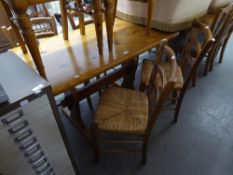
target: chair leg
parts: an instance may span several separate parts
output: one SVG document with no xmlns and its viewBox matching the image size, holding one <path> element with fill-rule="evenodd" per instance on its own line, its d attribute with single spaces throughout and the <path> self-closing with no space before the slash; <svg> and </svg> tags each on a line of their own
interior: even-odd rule
<svg viewBox="0 0 233 175">
<path fill-rule="evenodd" d="M 194 74 L 192 80 L 192 87 L 195 87 L 196 86 L 196 82 L 197 76 L 198 75 Z"/>
<path fill-rule="evenodd" d="M 92 123 L 91 127 L 92 143 L 93 143 L 94 157 L 93 161 L 96 165 L 99 161 L 99 157 L 100 151 L 99 147 L 98 134 L 98 124 L 96 123 Z"/>
<path fill-rule="evenodd" d="M 88 96 L 87 98 L 87 102 L 89 107 L 92 111 L 94 110 L 91 99 L 91 96 Z"/>
<path fill-rule="evenodd" d="M 103 55 L 103 35 L 102 18 L 102 5 L 101 0 L 94 0 L 93 3 L 94 13 L 93 17 L 94 15 L 94 20 L 96 33 L 97 43 L 98 47 L 99 55 Z"/>
<path fill-rule="evenodd" d="M 214 48 L 213 55 L 211 57 L 209 71 L 212 71 L 213 69 L 214 62 L 215 58 L 216 57 L 221 46 L 221 43 L 217 43 L 216 47 Z"/>
<path fill-rule="evenodd" d="M 144 140 L 143 143 L 142 154 L 142 158 L 141 162 L 142 164 L 146 164 L 147 160 L 147 149 L 148 145 L 147 147 L 147 141 Z"/>
<path fill-rule="evenodd" d="M 91 97 L 92 96 L 88 96 L 87 99 L 86 97 L 88 105 L 91 110 L 94 110 L 94 108 L 92 104 Z M 89 81 L 88 81 L 83 84 L 86 86 L 91 82 Z"/>
<path fill-rule="evenodd" d="M 210 58 L 210 53 L 207 57 L 207 59 L 205 65 L 204 72 L 204 76 L 207 76 L 209 70 Z"/>
<path fill-rule="evenodd" d="M 105 19 L 107 35 L 108 47 L 110 53 L 112 52 L 113 42 L 113 29 L 115 14 L 115 7 L 116 3 L 115 0 L 110 0 L 112 1 L 106 0 L 104 1 L 105 9 L 106 9 L 105 12 Z"/>
<path fill-rule="evenodd" d="M 81 35 L 85 35 L 85 27 L 84 18 L 84 14 L 82 12 L 78 12 L 78 17 L 79 23 L 80 33 Z M 76 0 L 76 1 L 78 8 L 81 8 L 82 5 L 80 4 L 82 3 L 81 0 Z"/>
<path fill-rule="evenodd" d="M 141 82 L 140 84 L 139 91 L 144 92 L 146 88 L 145 84 Z"/>
<path fill-rule="evenodd" d="M 172 94 L 172 97 L 175 99 L 172 99 L 172 104 L 174 105 L 176 103 L 179 92 L 178 93 L 175 89 Z"/>
<path fill-rule="evenodd" d="M 219 63 L 222 63 L 223 58 L 225 51 L 226 46 L 230 38 L 231 34 L 232 33 L 228 34 L 228 35 L 224 41 L 223 45 L 222 46 L 220 56 Z"/>
</svg>

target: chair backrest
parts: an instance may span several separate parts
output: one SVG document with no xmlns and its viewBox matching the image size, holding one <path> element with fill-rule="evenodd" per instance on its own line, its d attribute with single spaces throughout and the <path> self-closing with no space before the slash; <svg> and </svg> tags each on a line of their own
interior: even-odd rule
<svg viewBox="0 0 233 175">
<path fill-rule="evenodd" d="M 32 5 L 33 6 L 29 7 L 29 10 L 31 7 L 31 9 L 30 17 L 47 17 L 51 16 L 45 3 L 40 4 Z"/>
<path fill-rule="evenodd" d="M 180 62 L 180 66 L 183 73 L 185 73 L 187 65 L 190 67 L 192 67 L 195 62 L 198 58 L 208 42 L 208 41 L 212 39 L 212 34 L 210 28 L 204 24 L 198 21 L 194 21 L 194 22 L 190 31 L 188 35 L 187 36 L 184 48 L 181 55 Z"/>
<path fill-rule="evenodd" d="M 49 37 L 52 36 L 57 35 L 57 29 L 55 21 L 55 17 L 53 16 L 49 16 L 51 17 L 43 17 L 31 18 L 32 26 L 32 28 L 37 38 Z"/>
<path fill-rule="evenodd" d="M 223 9 L 221 9 L 221 12 L 220 12 L 216 21 L 214 25 L 212 30 L 213 36 L 216 39 L 220 38 L 221 36 L 225 34 L 229 27 L 228 27 L 230 24 L 232 20 L 233 12 L 233 3 L 232 3 Z"/>
<path fill-rule="evenodd" d="M 149 88 L 148 91 L 148 98 L 152 97 L 151 93 L 156 93 L 157 98 L 152 99 L 153 103 L 156 99 L 156 103 L 149 117 L 148 125 L 146 130 L 145 139 L 148 139 L 152 130 L 153 127 L 159 114 L 162 109 L 164 103 L 173 90 L 174 86 L 176 82 L 176 72 L 177 66 L 176 57 L 174 52 L 170 47 L 165 44 L 167 44 L 167 40 L 162 40 L 158 49 L 157 50 L 156 60 L 154 66 L 153 70 L 151 75 Z M 164 61 L 163 62 L 163 58 L 166 58 L 170 64 L 171 68 L 171 74 L 169 78 L 167 80 L 167 76 L 161 65 Z M 156 82 L 157 77 L 158 79 L 158 75 L 162 81 L 162 88 L 161 86 L 158 93 L 158 88 Z M 149 98 L 149 104 L 151 100 Z"/>
</svg>

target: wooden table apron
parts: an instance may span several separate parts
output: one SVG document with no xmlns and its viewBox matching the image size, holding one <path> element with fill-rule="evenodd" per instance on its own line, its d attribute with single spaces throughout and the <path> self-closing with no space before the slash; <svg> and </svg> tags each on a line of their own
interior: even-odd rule
<svg viewBox="0 0 233 175">
<path fill-rule="evenodd" d="M 39 40 L 39 48 L 45 68 L 46 77 L 51 85 L 54 95 L 69 91 L 76 100 L 75 101 L 69 97 L 69 106 L 72 112 L 70 118 L 76 127 L 78 127 L 81 133 L 90 140 L 88 132 L 83 123 L 81 118 L 78 114 L 80 113 L 77 102 L 85 98 L 89 95 L 97 91 L 105 85 L 109 84 L 122 77 L 128 77 L 131 82 L 124 81 L 124 84 L 129 87 L 133 81 L 134 72 L 136 68 L 136 59 L 139 54 L 149 50 L 157 46 L 162 39 L 171 39 L 177 36 L 179 33 L 166 33 L 153 30 L 149 36 L 146 35 L 145 28 L 137 25 L 131 24 L 121 20 L 116 20 L 114 27 L 114 33 L 113 50 L 111 54 L 109 52 L 107 44 L 103 44 L 103 56 L 99 55 L 98 51 L 94 25 L 86 25 L 86 31 L 87 35 L 84 36 L 80 35 L 79 31 L 73 31 L 69 33 L 70 38 L 69 41 L 63 40 L 62 34 L 49 38 Z M 75 87 L 78 85 L 86 82 L 92 78 L 99 75 L 118 65 L 123 65 L 119 69 L 96 81 L 83 88 L 77 90 Z M 27 54 L 23 54 L 19 47 L 12 50 L 12 51 L 27 62 L 31 67 L 36 68 L 29 53 Z M 107 43 L 106 33 L 104 33 L 103 40 Z"/>
</svg>

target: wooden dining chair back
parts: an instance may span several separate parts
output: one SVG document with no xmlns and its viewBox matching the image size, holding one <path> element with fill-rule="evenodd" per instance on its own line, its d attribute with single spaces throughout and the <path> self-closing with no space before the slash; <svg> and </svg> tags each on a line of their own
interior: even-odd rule
<svg viewBox="0 0 233 175">
<path fill-rule="evenodd" d="M 231 4 L 230 4 L 226 7 L 222 9 L 218 10 L 220 11 L 218 16 L 216 22 L 212 22 L 214 23 L 213 26 L 212 30 L 213 36 L 213 37 L 217 38 L 215 37 L 220 33 L 221 29 L 225 28 L 227 25 L 229 17 L 230 18 L 233 6 L 232 2 Z"/>
<path fill-rule="evenodd" d="M 216 41 L 212 48 L 209 50 L 207 59 L 205 67 L 204 75 L 207 75 L 208 71 L 212 71 L 214 61 L 220 49 L 222 49 L 219 62 L 221 62 L 225 48 L 221 46 L 226 46 L 230 36 L 229 32 L 231 31 L 231 28 L 233 20 L 233 3 L 232 3 L 225 8 L 222 11 L 219 15 L 219 16 L 213 28 L 212 34 Z"/>
<path fill-rule="evenodd" d="M 205 58 L 206 54 L 213 45 L 215 43 L 215 39 L 213 38 L 211 32 L 208 36 L 208 39 L 203 46 L 199 55 L 196 59 L 189 72 L 187 75 L 186 79 L 182 88 L 179 94 L 177 102 L 175 109 L 175 113 L 174 120 L 176 123 L 178 120 L 179 113 L 182 102 L 185 94 L 189 85 L 193 79 L 194 75 L 196 75 L 197 70 L 200 64 L 203 60 Z M 209 30 L 207 30 L 208 32 L 209 34 Z M 207 27 L 206 29 L 208 29 Z"/>
<path fill-rule="evenodd" d="M 106 89 L 102 94 L 100 98 L 99 103 L 97 107 L 96 114 L 94 121 L 91 128 L 92 138 L 93 138 L 94 158 L 95 162 L 98 162 L 100 152 L 116 152 L 116 149 L 110 150 L 100 150 L 100 143 L 108 144 L 138 144 L 142 145 L 142 149 L 132 150 L 127 151 L 140 152 L 142 155 L 142 162 L 145 163 L 146 159 L 147 148 L 150 135 L 164 103 L 166 99 L 173 90 L 173 88 L 176 82 L 175 74 L 177 65 L 174 52 L 163 41 L 160 46 L 160 53 L 164 53 L 168 57 L 169 61 L 172 71 L 172 73 L 170 77 L 167 81 L 163 81 L 163 87 L 159 89 L 159 93 L 157 93 L 158 88 L 156 83 L 156 79 L 158 76 L 162 77 L 166 76 L 164 71 L 160 68 L 160 63 L 154 65 L 153 73 L 151 75 L 150 86 L 148 94 L 154 93 L 158 98 L 150 99 L 145 93 L 137 91 L 114 86 Z M 110 136 L 104 139 L 100 139 L 102 133 L 107 133 L 123 135 L 124 139 L 109 139 Z M 125 150 L 120 149 L 119 151 L 117 148 L 117 152 L 124 152 Z M 149 106 L 153 106 L 153 110 L 149 110 Z M 160 58 L 163 54 L 158 55 Z M 136 140 L 134 136 L 138 136 Z M 156 102 L 155 106 L 152 105 Z M 151 113 L 148 111 L 152 111 Z"/>
<path fill-rule="evenodd" d="M 202 51 L 205 47 L 208 42 L 208 41 L 212 39 L 212 33 L 209 27 L 202 23 L 198 21 L 194 21 L 190 32 L 189 33 L 186 39 L 185 45 L 181 55 L 180 61 L 179 65 L 182 71 L 184 78 L 188 75 L 196 61 L 197 61 Z M 195 86 L 196 84 L 196 80 L 197 74 L 196 72 L 193 76 L 192 85 Z"/>
<path fill-rule="evenodd" d="M 58 34 L 57 29 L 56 23 L 55 21 L 55 17 L 53 16 L 49 16 L 51 17 L 37 17 L 31 18 L 32 28 L 34 32 L 36 37 L 39 38 L 41 38 L 53 36 Z"/>
</svg>

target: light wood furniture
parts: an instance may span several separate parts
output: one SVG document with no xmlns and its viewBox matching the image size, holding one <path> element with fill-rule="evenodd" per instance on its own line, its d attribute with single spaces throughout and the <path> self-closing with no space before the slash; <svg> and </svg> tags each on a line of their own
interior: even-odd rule
<svg viewBox="0 0 233 175">
<path fill-rule="evenodd" d="M 138 55 L 156 46 L 163 39 L 171 39 L 176 37 L 179 33 L 168 33 L 156 31 L 152 31 L 150 36 L 146 36 L 144 28 L 136 25 L 131 24 L 121 20 L 116 20 L 114 32 L 114 42 L 113 53 L 109 55 L 108 49 L 105 45 L 104 49 L 103 56 L 99 56 L 98 51 L 95 47 L 96 46 L 95 33 L 95 27 L 91 24 L 86 26 L 86 30 L 89 34 L 81 37 L 78 30 L 70 32 L 70 41 L 64 41 L 61 34 L 49 38 L 41 39 L 39 47 L 43 57 L 43 61 L 47 77 L 52 87 L 54 96 L 72 88 L 79 84 L 83 83 L 116 66 L 134 59 Z M 12 51 L 34 68 L 36 68 L 32 61 L 33 59 L 30 54 L 23 54 L 19 48 L 12 49 Z M 106 35 L 104 39 L 106 40 Z"/>
<path fill-rule="evenodd" d="M 207 26 L 197 21 L 193 23 L 192 28 L 187 37 L 185 45 L 182 53 L 180 58 L 180 62 L 176 74 L 177 81 L 174 87 L 174 98 L 172 98 L 172 101 L 175 102 L 175 121 L 177 121 L 179 111 L 179 107 L 182 103 L 183 95 L 187 89 L 189 83 L 191 80 L 194 87 L 196 84 L 196 80 L 197 68 L 200 62 L 199 60 L 202 60 L 203 55 L 205 55 L 210 47 L 210 42 L 212 45 L 212 34 L 210 30 Z M 153 64 L 157 64 L 160 63 L 160 60 L 144 60 L 142 68 L 140 90 L 143 91 L 147 90 L 149 86 L 149 81 L 153 66 Z M 161 65 L 166 74 L 167 80 L 171 73 L 171 67 L 166 63 Z M 163 83 L 161 79 L 157 79 L 157 83 L 159 87 L 162 87 L 162 83 Z M 201 42 L 200 40 L 201 36 L 202 38 Z M 157 54 L 161 54 L 159 51 Z"/>
<path fill-rule="evenodd" d="M 51 0 L 8 0 L 11 4 L 12 7 L 14 11 L 17 15 L 17 18 L 25 41 L 36 65 L 37 69 L 41 76 L 47 79 L 45 72 L 44 67 L 39 50 L 37 46 L 37 44 L 35 36 L 33 32 L 31 23 L 29 18 L 26 13 L 27 8 L 31 5 L 35 5 L 35 4 L 48 2 Z M 101 0 L 95 0 L 93 2 L 94 14 L 96 34 L 99 51 L 99 55 L 103 55 L 103 46 L 102 23 L 102 17 Z M 107 34 L 108 47 L 111 54 L 113 41 L 113 34 L 114 9 L 115 1 L 105 1 L 105 15 Z M 68 32 L 67 17 L 66 4 L 65 0 L 60 0 L 61 12 L 62 13 L 63 35 L 64 39 L 67 40 L 68 38 Z"/>
<path fill-rule="evenodd" d="M 73 152 L 58 111 L 55 102 L 51 89 L 47 81 L 43 79 L 33 70 L 28 67 L 25 63 L 12 53 L 7 52 L 0 55 L 0 68 L 1 72 L 0 79 L 0 83 L 4 89 L 9 99 L 8 103 L 1 106 L 0 111 L 0 162 L 0 174 L 14 175 L 17 174 L 50 174 L 71 175 L 78 174 L 77 163 L 73 156 Z"/>
<path fill-rule="evenodd" d="M 151 90 L 148 94 L 148 96 L 144 93 L 133 90 L 125 89 L 121 87 L 111 87 L 105 90 L 101 96 L 98 104 L 96 113 L 94 121 L 92 125 L 92 134 L 94 146 L 94 161 L 98 162 L 100 152 L 106 152 L 102 149 L 100 149 L 100 144 L 129 144 L 141 144 L 142 148 L 138 150 L 133 150 L 133 152 L 141 152 L 142 156 L 142 163 L 146 163 L 147 151 L 148 144 L 151 132 L 153 128 L 165 101 L 169 95 L 173 90 L 173 88 L 176 82 L 176 70 L 177 66 L 174 52 L 167 46 L 162 41 L 159 48 L 159 52 L 164 52 L 168 56 L 170 65 L 172 70 L 169 79 L 163 81 L 163 85 L 160 90 L 160 93 L 157 92 L 158 88 L 156 83 L 154 80 L 159 76 L 162 80 L 164 77 L 164 71 L 161 69 L 160 64 L 154 66 L 153 71 L 151 75 L 150 86 Z M 102 139 L 101 132 L 123 135 L 125 136 L 123 140 L 116 140 L 110 136 L 106 139 Z M 156 102 L 156 106 L 152 107 L 151 102 Z M 158 96 L 151 99 L 152 94 L 156 94 Z M 118 152 L 121 150 L 113 149 L 112 152 Z M 139 136 L 138 139 L 133 138 L 134 135 Z M 149 112 L 149 108 L 151 108 L 152 113 Z M 160 59 L 160 54 L 157 59 Z M 110 150 L 105 150 L 108 152 Z"/>
</svg>

